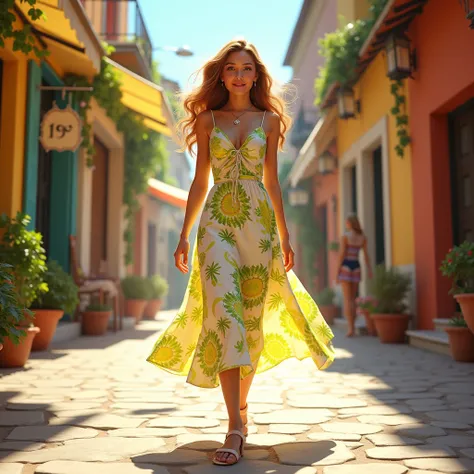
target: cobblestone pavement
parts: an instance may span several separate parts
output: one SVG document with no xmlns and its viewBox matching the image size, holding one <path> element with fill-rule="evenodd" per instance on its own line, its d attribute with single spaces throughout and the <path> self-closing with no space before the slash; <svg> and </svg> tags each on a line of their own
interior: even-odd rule
<svg viewBox="0 0 474 474">
<path fill-rule="evenodd" d="M 171 375 L 144 362 L 159 331 L 173 315 L 163 312 L 158 321 L 143 322 L 137 328 L 97 338 L 84 337 L 48 352 L 33 354 L 25 370 L 0 370 L 0 474 L 152 474 L 204 474 L 216 472 L 255 474 L 385 474 L 474 473 L 474 364 L 458 364 L 449 358 L 406 346 L 381 345 L 376 338 L 363 336 L 348 340 L 336 332 L 337 361 L 328 371 L 318 372 L 310 361 L 289 361 L 257 377 L 249 397 L 250 431 L 245 458 L 232 468 L 212 466 L 208 460 L 222 441 L 226 428 L 226 413 L 220 389 L 204 390 L 185 384 L 184 378 Z"/>
</svg>

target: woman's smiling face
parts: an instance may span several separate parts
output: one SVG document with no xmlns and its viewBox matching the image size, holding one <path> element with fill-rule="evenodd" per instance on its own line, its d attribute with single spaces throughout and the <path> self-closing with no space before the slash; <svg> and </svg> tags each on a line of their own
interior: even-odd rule
<svg viewBox="0 0 474 474">
<path fill-rule="evenodd" d="M 251 54 L 244 50 L 233 52 L 228 56 L 225 62 L 221 77 L 224 82 L 225 86 L 229 92 L 236 94 L 248 94 L 257 78 L 256 67 L 255 62 Z"/>
</svg>

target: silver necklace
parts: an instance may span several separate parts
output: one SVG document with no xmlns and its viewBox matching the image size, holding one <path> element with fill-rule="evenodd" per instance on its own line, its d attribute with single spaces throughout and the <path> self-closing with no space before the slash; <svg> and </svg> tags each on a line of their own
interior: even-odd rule
<svg viewBox="0 0 474 474">
<path fill-rule="evenodd" d="M 244 115 L 245 113 L 251 109 L 251 107 L 247 108 L 249 109 L 244 110 L 241 114 L 237 116 L 231 111 L 232 114 L 235 118 L 236 119 L 232 122 L 236 125 L 240 124 L 240 117 Z"/>
</svg>

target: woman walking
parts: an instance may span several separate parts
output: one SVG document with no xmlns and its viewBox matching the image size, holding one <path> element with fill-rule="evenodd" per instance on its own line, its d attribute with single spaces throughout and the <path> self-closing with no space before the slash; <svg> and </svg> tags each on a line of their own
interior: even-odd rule
<svg viewBox="0 0 474 474">
<path fill-rule="evenodd" d="M 333 362 L 332 332 L 320 313 L 315 303 L 292 271 L 294 257 L 285 220 L 277 170 L 277 150 L 283 145 L 290 120 L 283 101 L 272 92 L 272 80 L 255 47 L 244 40 L 228 42 L 202 69 L 202 84 L 188 95 L 183 104 L 188 116 L 179 124 L 188 150 L 197 144 L 197 159 L 195 175 L 190 191 L 180 241 L 174 254 L 176 267 L 184 273 L 188 273 L 189 232 L 205 199 L 192 258 L 192 272 L 181 308 L 172 323 L 160 336 L 147 360 L 161 368 L 180 375 L 187 375 L 187 382 L 203 388 L 213 388 L 221 385 L 229 417 L 229 430 L 222 448 L 217 450 L 213 459 L 214 464 L 230 465 L 238 462 L 243 453 L 247 426 L 247 397 L 255 374 L 270 369 L 286 359 L 312 357 L 319 369 L 326 369 Z M 214 184 L 207 196 L 209 174 L 212 169 Z"/>
<path fill-rule="evenodd" d="M 372 278 L 372 270 L 367 249 L 367 240 L 362 230 L 359 220 L 355 215 L 351 215 L 346 220 L 346 232 L 343 236 L 341 242 L 337 281 L 341 284 L 344 298 L 344 312 L 348 325 L 347 337 L 352 337 L 355 332 L 356 306 L 355 301 L 358 293 L 358 289 L 361 278 L 361 267 L 359 259 L 359 254 L 361 249 L 363 250 L 369 278 Z"/>
</svg>

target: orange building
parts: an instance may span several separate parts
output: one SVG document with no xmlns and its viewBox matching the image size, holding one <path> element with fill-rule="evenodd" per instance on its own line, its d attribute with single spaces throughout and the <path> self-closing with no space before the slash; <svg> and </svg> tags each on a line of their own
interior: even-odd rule
<svg viewBox="0 0 474 474">
<path fill-rule="evenodd" d="M 361 58 L 367 60 L 380 49 L 381 40 L 391 33 L 404 34 L 409 39 L 412 59 L 412 77 L 407 80 L 409 95 L 409 126 L 411 135 L 414 251 L 417 302 L 416 315 L 417 329 L 433 329 L 439 319 L 452 317 L 455 310 L 455 303 L 449 292 L 451 282 L 440 275 L 439 266 L 449 249 L 465 240 L 474 241 L 474 62 L 473 57 L 474 35 L 461 2 L 441 0 L 390 0 Z"/>
</svg>

